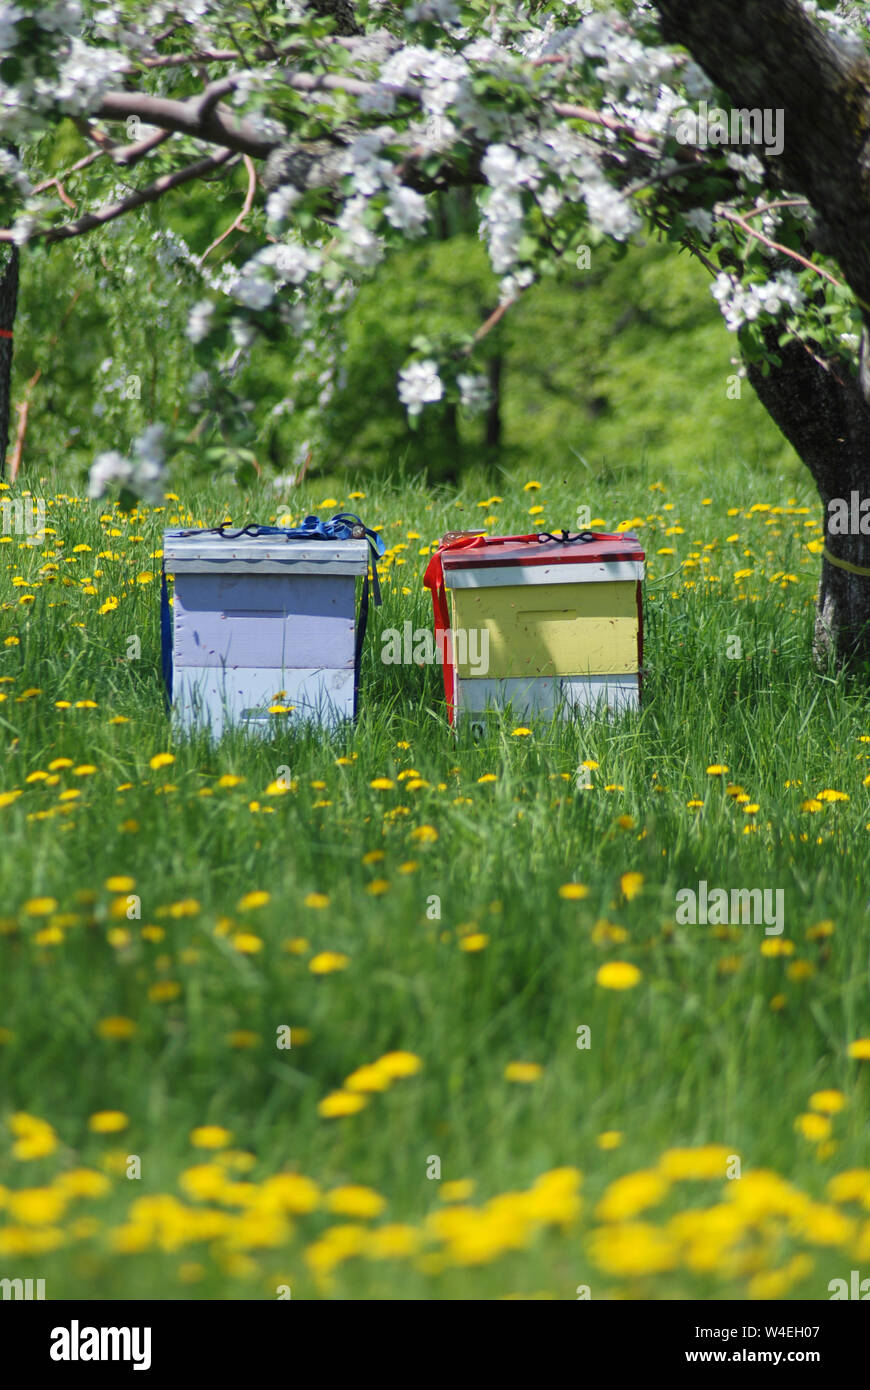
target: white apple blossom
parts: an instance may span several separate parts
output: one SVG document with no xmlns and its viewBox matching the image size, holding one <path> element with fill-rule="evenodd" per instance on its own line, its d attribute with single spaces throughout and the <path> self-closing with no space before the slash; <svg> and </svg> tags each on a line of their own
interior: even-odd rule
<svg viewBox="0 0 870 1390">
<path fill-rule="evenodd" d="M 491 398 L 491 394 L 487 379 L 483 375 L 470 373 L 460 373 L 457 377 L 457 384 L 459 388 L 461 404 L 472 413 L 478 413 L 487 407 Z"/>
<path fill-rule="evenodd" d="M 289 216 L 292 209 L 302 196 L 300 190 L 289 184 L 284 184 L 270 193 L 266 201 L 266 215 L 269 222 L 278 225 L 283 224 Z"/>
<path fill-rule="evenodd" d="M 698 232 L 704 240 L 710 239 L 713 232 L 714 224 L 713 214 L 706 208 L 694 208 L 685 213 L 685 220 L 688 225 Z"/>
<path fill-rule="evenodd" d="M 0 51 L 5 53 L 12 49 L 17 39 L 16 27 L 19 21 L 24 16 L 24 12 L 17 4 L 3 4 L 0 8 Z"/>
<path fill-rule="evenodd" d="M 133 476 L 133 464 L 117 450 L 100 453 L 89 471 L 88 496 L 93 499 L 103 497 L 111 484 L 126 484 Z"/>
<path fill-rule="evenodd" d="M 434 360 L 428 359 L 420 362 L 414 362 L 401 369 L 399 375 L 399 398 L 406 407 L 409 416 L 420 416 L 425 404 L 437 402 L 443 398 L 444 388 L 438 372 L 438 365 Z"/>
<path fill-rule="evenodd" d="M 418 234 L 422 231 L 428 218 L 428 210 L 425 198 L 420 193 L 401 185 L 391 191 L 386 205 L 385 214 L 392 226 L 412 234 Z"/>
<path fill-rule="evenodd" d="M 214 303 L 209 300 L 201 300 L 194 305 L 190 312 L 186 329 L 186 334 L 190 341 L 195 344 L 201 342 L 211 330 L 213 324 L 215 309 Z"/>
<path fill-rule="evenodd" d="M 745 323 L 755 321 L 763 313 L 773 316 L 779 315 L 783 310 L 795 311 L 801 309 L 805 298 L 801 290 L 797 276 L 789 271 L 781 271 L 765 284 L 742 285 L 726 272 L 721 272 L 711 286 L 711 293 L 719 305 L 729 331 L 738 331 Z"/>
<path fill-rule="evenodd" d="M 458 26 L 461 22 L 461 16 L 455 0 L 418 0 L 405 10 L 406 16 L 411 22 L 428 21 L 433 21 L 446 26 Z"/>
<path fill-rule="evenodd" d="M 642 226 L 642 219 L 633 204 L 617 189 L 601 176 L 584 184 L 583 192 L 590 219 L 594 225 L 617 241 L 625 241 Z"/>
<path fill-rule="evenodd" d="M 253 273 L 244 273 L 236 279 L 232 291 L 232 297 L 238 302 L 253 310 L 259 310 L 267 308 L 272 302 L 275 296 L 275 286 L 267 277 Z"/>
<path fill-rule="evenodd" d="M 337 221 L 337 227 L 342 236 L 345 249 L 350 260 L 359 267 L 369 268 L 375 265 L 382 259 L 384 252 L 383 242 L 370 228 L 366 219 L 367 200 L 362 196 L 350 198 L 345 204 Z"/>
</svg>

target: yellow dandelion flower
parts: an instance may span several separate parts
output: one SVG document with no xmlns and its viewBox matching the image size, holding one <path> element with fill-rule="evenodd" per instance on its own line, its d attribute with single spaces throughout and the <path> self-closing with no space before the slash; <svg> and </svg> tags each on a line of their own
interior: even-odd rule
<svg viewBox="0 0 870 1390">
<path fill-rule="evenodd" d="M 131 892 L 135 887 L 135 879 L 127 875 L 112 875 L 104 881 L 104 888 L 110 892 L 122 894 Z"/>
<path fill-rule="evenodd" d="M 36 944 L 42 946 L 47 946 L 61 944 L 65 938 L 63 932 L 59 927 L 53 926 L 49 926 L 36 933 L 33 939 Z"/>
<path fill-rule="evenodd" d="M 671 1184 L 663 1174 L 654 1169 L 640 1170 L 617 1179 L 608 1186 L 596 1209 L 596 1217 L 601 1220 L 622 1222 L 630 1219 L 650 1207 L 658 1205 L 668 1194 Z"/>
<path fill-rule="evenodd" d="M 824 1115 L 811 1112 L 807 1112 L 797 1117 L 794 1128 L 805 1138 L 814 1142 L 825 1140 L 830 1136 L 832 1128 L 831 1121 Z"/>
<path fill-rule="evenodd" d="M 567 900 L 580 900 L 589 896 L 589 888 L 579 883 L 568 883 L 561 886 L 558 891 L 560 897 Z"/>
<path fill-rule="evenodd" d="M 378 1217 L 385 1209 L 387 1204 L 385 1199 L 373 1189 L 360 1185 L 345 1185 L 334 1189 L 325 1196 L 326 1208 L 337 1214 L 360 1219 Z"/>
<path fill-rule="evenodd" d="M 636 986 L 642 978 L 641 971 L 634 965 L 628 962 L 614 961 L 602 965 L 597 972 L 596 981 L 601 987 L 618 991 L 630 989 Z"/>
<path fill-rule="evenodd" d="M 392 1079 L 387 1072 L 376 1064 L 368 1064 L 357 1069 L 344 1080 L 344 1089 L 357 1093 L 385 1092 L 390 1087 Z"/>
<path fill-rule="evenodd" d="M 398 1050 L 383 1055 L 376 1064 L 390 1079 L 398 1079 L 416 1074 L 423 1068 L 423 1060 L 418 1056 L 410 1051 Z"/>
<path fill-rule="evenodd" d="M 197 899 L 188 898 L 176 902 L 170 905 L 167 910 L 169 915 L 176 919 L 198 915 L 202 907 Z"/>
<path fill-rule="evenodd" d="M 96 1028 L 98 1035 L 103 1038 L 113 1040 L 121 1040 L 129 1038 L 135 1033 L 137 1025 L 132 1019 L 122 1016 L 109 1016 L 99 1021 Z"/>
<path fill-rule="evenodd" d="M 836 1089 L 827 1089 L 815 1092 L 811 1095 L 808 1102 L 810 1109 L 825 1115 L 831 1115 L 839 1113 L 848 1103 L 846 1096 L 840 1091 Z"/>
<path fill-rule="evenodd" d="M 810 960 L 800 959 L 792 962 L 787 966 L 786 973 L 788 979 L 797 982 L 803 982 L 813 977 L 816 972 L 816 967 Z"/>
<path fill-rule="evenodd" d="M 789 956 L 793 954 L 795 949 L 794 942 L 786 938 L 778 937 L 764 939 L 760 946 L 760 952 L 764 957 L 773 958 L 781 956 Z"/>
<path fill-rule="evenodd" d="M 147 994 L 149 1001 L 161 1003 L 170 1002 L 178 998 L 182 992 L 182 987 L 179 982 L 166 980 L 168 981 L 159 981 L 149 987 Z"/>
<path fill-rule="evenodd" d="M 870 1169 L 865 1168 L 848 1170 L 835 1176 L 829 1181 L 826 1191 L 828 1198 L 835 1202 L 861 1202 L 870 1190 Z"/>
<path fill-rule="evenodd" d="M 264 890 L 255 890 L 246 894 L 238 901 L 237 906 L 238 910 L 243 911 L 249 911 L 264 906 L 269 902 L 271 897 L 270 893 Z"/>
<path fill-rule="evenodd" d="M 439 1189 L 439 1199 L 446 1204 L 466 1202 L 473 1194 L 475 1187 L 474 1181 L 470 1179 L 446 1181 Z"/>
<path fill-rule="evenodd" d="M 258 954 L 263 948 L 263 942 L 261 938 L 251 933 L 237 933 L 231 939 L 232 946 L 238 951 L 243 954 Z"/>
<path fill-rule="evenodd" d="M 68 1196 L 61 1190 L 54 1187 L 20 1189 L 10 1193 L 7 1200 L 8 1210 L 13 1220 L 29 1227 L 51 1227 L 62 1217 L 68 1204 Z"/>
<path fill-rule="evenodd" d="M 195 1147 L 213 1150 L 226 1148 L 232 1142 L 233 1136 L 232 1132 L 225 1128 L 217 1125 L 205 1125 L 194 1128 L 189 1135 L 189 1141 Z"/>
<path fill-rule="evenodd" d="M 332 951 L 323 951 L 313 957 L 309 963 L 309 970 L 313 973 L 323 975 L 346 969 L 349 963 L 349 957 L 343 953 Z"/>
<path fill-rule="evenodd" d="M 438 831 L 432 825 L 422 825 L 417 827 L 410 832 L 410 839 L 415 842 L 421 844 L 428 844 L 436 842 L 439 838 Z"/>
<path fill-rule="evenodd" d="M 826 919 L 810 926 L 806 931 L 806 937 L 811 940 L 815 940 L 827 938 L 833 934 L 836 926 L 832 920 Z"/>
<path fill-rule="evenodd" d="M 42 1119 L 23 1112 L 17 1112 L 11 1116 L 8 1124 L 15 1138 L 12 1151 L 13 1157 L 18 1161 L 32 1161 L 52 1154 L 58 1146 L 58 1139 L 52 1126 Z"/>
<path fill-rule="evenodd" d="M 368 1257 L 374 1259 L 392 1259 L 415 1255 L 421 1245 L 421 1235 L 415 1228 L 406 1224 L 388 1223 L 371 1232 L 366 1249 Z"/>
<path fill-rule="evenodd" d="M 595 1230 L 590 1238 L 589 1246 L 591 1255 L 596 1264 L 606 1272 L 619 1277 L 639 1277 L 670 1271 L 679 1263 L 681 1245 L 667 1233 L 648 1223 L 628 1222 L 616 1226 Z"/>
<path fill-rule="evenodd" d="M 343 1091 L 337 1091 L 332 1093 L 319 1102 L 317 1109 L 320 1115 L 327 1118 L 334 1118 L 347 1116 L 360 1112 L 369 1102 L 365 1095 Z"/>
<path fill-rule="evenodd" d="M 532 1083 L 540 1078 L 543 1074 L 543 1068 L 536 1063 L 518 1061 L 510 1063 L 505 1067 L 504 1076 L 506 1080 L 513 1082 L 524 1084 Z"/>
<path fill-rule="evenodd" d="M 72 1197 L 100 1197 L 110 1190 L 110 1184 L 108 1178 L 103 1174 L 95 1170 L 84 1168 L 76 1168 L 60 1174 L 55 1180 L 55 1186 L 61 1190 L 65 1195 Z"/>
<path fill-rule="evenodd" d="M 727 1164 L 735 1152 L 726 1146 L 712 1144 L 693 1148 L 677 1148 L 666 1151 L 659 1160 L 659 1169 L 669 1181 L 715 1179 L 725 1179 L 727 1175 Z"/>
<path fill-rule="evenodd" d="M 620 886 L 623 897 L 629 901 L 635 898 L 641 891 L 644 881 L 644 875 L 638 872 L 627 872 L 622 875 L 620 879 Z"/>
<path fill-rule="evenodd" d="M 115 1133 L 124 1130 L 129 1124 L 129 1117 L 121 1111 L 101 1111 L 93 1114 L 89 1117 L 88 1126 L 92 1132 L 102 1134 Z"/>
<path fill-rule="evenodd" d="M 22 910 L 26 915 L 36 917 L 47 916 L 56 911 L 58 906 L 57 899 L 50 897 L 39 897 L 28 900 L 24 904 Z"/>
<path fill-rule="evenodd" d="M 604 1151 L 608 1151 L 613 1150 L 621 1146 L 624 1136 L 621 1131 L 605 1131 L 597 1136 L 596 1141 L 597 1147 Z"/>
</svg>

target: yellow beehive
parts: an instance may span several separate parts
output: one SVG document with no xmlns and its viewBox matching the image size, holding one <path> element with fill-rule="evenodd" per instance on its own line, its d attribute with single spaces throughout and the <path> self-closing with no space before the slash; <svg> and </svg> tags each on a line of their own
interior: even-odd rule
<svg viewBox="0 0 870 1390">
<path fill-rule="evenodd" d="M 424 581 L 432 591 L 436 628 L 445 637 L 445 687 L 450 715 L 512 705 L 546 713 L 605 705 L 609 710 L 636 707 L 639 701 L 642 636 L 640 592 L 645 557 L 635 536 L 584 533 L 573 538 L 544 536 L 490 538 L 449 536 L 432 558 Z"/>
</svg>

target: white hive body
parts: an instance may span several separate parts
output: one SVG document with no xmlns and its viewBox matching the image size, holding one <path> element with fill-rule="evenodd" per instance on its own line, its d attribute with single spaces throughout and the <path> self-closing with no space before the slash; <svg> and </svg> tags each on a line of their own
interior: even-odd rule
<svg viewBox="0 0 870 1390">
<path fill-rule="evenodd" d="M 323 540 L 270 535 L 226 537 L 207 532 L 165 533 L 163 567 L 175 580 L 169 627 L 173 718 L 181 729 L 207 728 L 217 739 L 229 725 L 267 734 L 286 719 L 327 724 L 355 717 L 356 580 L 367 573 L 369 550 L 367 540 Z"/>
</svg>

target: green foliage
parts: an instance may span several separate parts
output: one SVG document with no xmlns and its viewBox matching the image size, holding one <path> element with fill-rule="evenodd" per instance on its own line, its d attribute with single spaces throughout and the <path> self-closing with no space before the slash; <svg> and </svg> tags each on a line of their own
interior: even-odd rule
<svg viewBox="0 0 870 1390">
<path fill-rule="evenodd" d="M 468 341 L 498 303 L 497 285 L 481 244 L 454 224 L 445 225 L 445 238 L 394 252 L 375 281 L 362 287 L 346 318 L 346 349 L 339 359 L 339 390 L 320 414 L 323 442 L 312 460 L 314 473 L 424 474 L 432 479 L 458 476 L 465 468 L 489 474 L 550 466 L 587 479 L 677 466 L 689 479 L 713 473 L 728 453 L 761 470 L 798 467 L 794 455 L 743 381 L 739 403 L 726 397 L 737 348 L 709 293 L 709 276 L 693 260 L 655 242 L 617 255 L 603 245 L 591 248 L 591 269 L 562 272 L 531 288 L 478 345 L 475 370 L 501 369 L 501 443 L 487 445 L 485 420 L 447 402 L 427 408 L 415 433 L 397 396 L 397 375 L 417 334 Z M 80 479 L 96 452 L 119 446 L 123 451 L 146 422 L 163 417 L 188 433 L 203 418 L 190 412 L 189 385 L 199 363 L 183 331 L 190 305 L 200 296 L 193 276 L 179 280 L 179 262 L 163 267 L 155 257 L 157 227 L 146 221 L 133 249 L 116 259 L 111 235 L 28 253 L 23 263 L 14 397 L 39 366 L 43 375 L 33 393 L 24 470 L 50 460 Z M 218 466 L 235 467 L 236 450 L 249 448 L 266 474 L 290 472 L 307 432 L 293 410 L 276 413 L 287 393 L 293 337 L 285 330 L 273 345 L 265 344 L 231 382 L 221 385 L 223 417 L 241 411 L 232 443 L 198 429 L 179 461 L 177 477 L 208 476 Z M 176 210 L 174 230 L 199 254 L 234 216 L 239 188 Z M 131 374 L 141 377 L 141 400 L 128 400 L 104 387 Z"/>
</svg>

